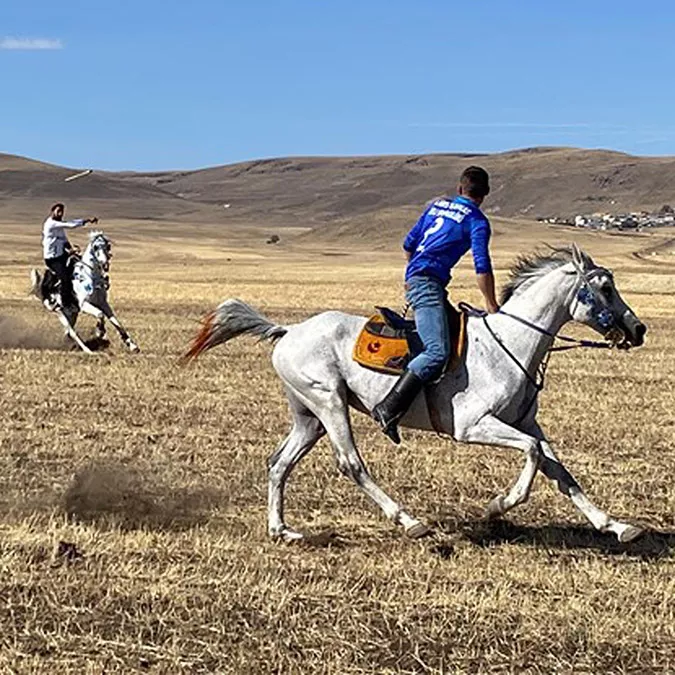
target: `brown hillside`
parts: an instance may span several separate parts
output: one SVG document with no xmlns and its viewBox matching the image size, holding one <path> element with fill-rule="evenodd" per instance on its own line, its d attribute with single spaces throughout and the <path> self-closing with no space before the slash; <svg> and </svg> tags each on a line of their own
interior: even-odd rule
<svg viewBox="0 0 675 675">
<path fill-rule="evenodd" d="M 481 164 L 491 172 L 493 191 L 485 207 L 489 214 L 505 217 L 529 217 L 658 208 L 665 203 L 675 203 L 675 158 L 635 157 L 611 151 L 561 148 L 537 148 L 490 155 L 435 154 L 431 155 L 335 158 L 295 158 L 263 160 L 197 170 L 150 173 L 119 173 L 97 172 L 84 179 L 65 184 L 62 180 L 74 170 L 0 154 L 0 218 L 39 217 L 51 201 L 66 200 L 79 212 L 91 210 L 108 217 L 145 218 L 271 225 L 323 226 L 330 222 L 334 228 L 370 227 L 371 217 L 382 223 L 391 218 L 409 220 L 431 197 L 451 191 L 462 168 L 471 163 Z"/>
<path fill-rule="evenodd" d="M 468 163 L 484 165 L 493 175 L 493 192 L 487 205 L 489 211 L 505 216 L 530 216 L 569 215 L 600 210 L 616 211 L 658 207 L 675 199 L 675 158 L 634 157 L 617 152 L 560 148 L 535 148 L 490 155 L 440 154 L 417 156 L 273 159 L 211 168 L 193 172 L 147 174 L 143 177 L 162 189 L 195 201 L 228 202 L 244 211 L 264 212 L 285 217 L 293 214 L 317 221 L 337 217 L 348 217 L 386 208 L 410 206 L 416 209 L 431 197 L 453 189 L 458 175 Z"/>
<path fill-rule="evenodd" d="M 194 204 L 142 180 L 126 180 L 119 175 L 103 172 L 96 172 L 84 178 L 70 182 L 64 182 L 65 178 L 81 170 L 61 167 L 11 155 L 0 154 L 0 220 L 21 222 L 43 217 L 54 202 L 64 201 L 77 213 L 95 213 L 105 218 L 133 218 L 137 219 L 179 217 L 202 212 L 206 207 L 202 204 Z"/>
</svg>

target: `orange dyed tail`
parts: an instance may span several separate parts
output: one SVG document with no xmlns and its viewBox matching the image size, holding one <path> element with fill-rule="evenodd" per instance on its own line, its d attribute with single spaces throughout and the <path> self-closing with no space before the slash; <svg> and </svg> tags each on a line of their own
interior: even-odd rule
<svg viewBox="0 0 675 675">
<path fill-rule="evenodd" d="M 235 298 L 231 298 L 221 303 L 214 311 L 206 315 L 202 321 L 202 327 L 182 359 L 184 363 L 193 360 L 205 351 L 243 335 L 249 335 L 273 343 L 287 333 L 287 328 L 271 322 L 253 308 L 242 301 Z"/>
<path fill-rule="evenodd" d="M 202 320 L 202 326 L 200 330 L 193 340 L 189 349 L 181 358 L 181 363 L 187 363 L 195 359 L 201 354 L 213 345 L 213 337 L 216 315 L 216 311 L 210 311 Z"/>
</svg>

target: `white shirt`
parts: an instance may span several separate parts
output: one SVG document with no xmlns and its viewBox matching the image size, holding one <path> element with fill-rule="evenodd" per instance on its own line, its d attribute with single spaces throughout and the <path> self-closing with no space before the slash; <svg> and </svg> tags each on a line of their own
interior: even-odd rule
<svg viewBox="0 0 675 675">
<path fill-rule="evenodd" d="M 45 221 L 43 227 L 43 250 L 45 259 L 51 259 L 61 256 L 64 252 L 67 241 L 67 237 L 64 230 L 81 227 L 86 224 L 84 219 L 80 219 L 69 221 L 60 221 L 56 220 L 50 216 Z"/>
</svg>

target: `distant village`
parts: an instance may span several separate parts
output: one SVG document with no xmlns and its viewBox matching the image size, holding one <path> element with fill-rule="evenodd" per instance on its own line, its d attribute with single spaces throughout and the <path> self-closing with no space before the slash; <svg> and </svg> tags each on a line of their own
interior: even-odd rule
<svg viewBox="0 0 675 675">
<path fill-rule="evenodd" d="M 652 213 L 643 211 L 619 214 L 599 213 L 577 215 L 572 218 L 555 217 L 543 218 L 537 218 L 538 221 L 553 224 L 560 224 L 574 227 L 598 230 L 640 231 L 650 228 L 675 227 L 675 210 L 669 205 L 664 205 L 656 212 Z"/>
</svg>

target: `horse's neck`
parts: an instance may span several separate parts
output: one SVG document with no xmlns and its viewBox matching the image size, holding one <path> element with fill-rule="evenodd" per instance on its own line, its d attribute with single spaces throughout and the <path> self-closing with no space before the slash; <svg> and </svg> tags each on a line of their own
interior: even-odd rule
<svg viewBox="0 0 675 675">
<path fill-rule="evenodd" d="M 91 246 L 87 246 L 82 256 L 82 261 L 88 269 L 90 275 L 95 276 L 100 276 L 100 266 L 96 258 L 93 253 Z"/>
<path fill-rule="evenodd" d="M 571 318 L 568 301 L 575 279 L 572 275 L 567 274 L 565 269 L 559 268 L 547 274 L 513 297 L 503 307 L 504 311 L 513 314 L 538 326 L 555 335 Z"/>
<path fill-rule="evenodd" d="M 514 316 L 546 332 L 541 332 L 507 316 L 500 317 L 500 335 L 509 349 L 527 368 L 536 369 L 553 342 L 553 338 L 546 334 L 556 335 L 559 331 L 571 318 L 568 302 L 574 279 L 561 268 L 549 273 L 509 300 L 502 308 L 504 313 Z"/>
</svg>

